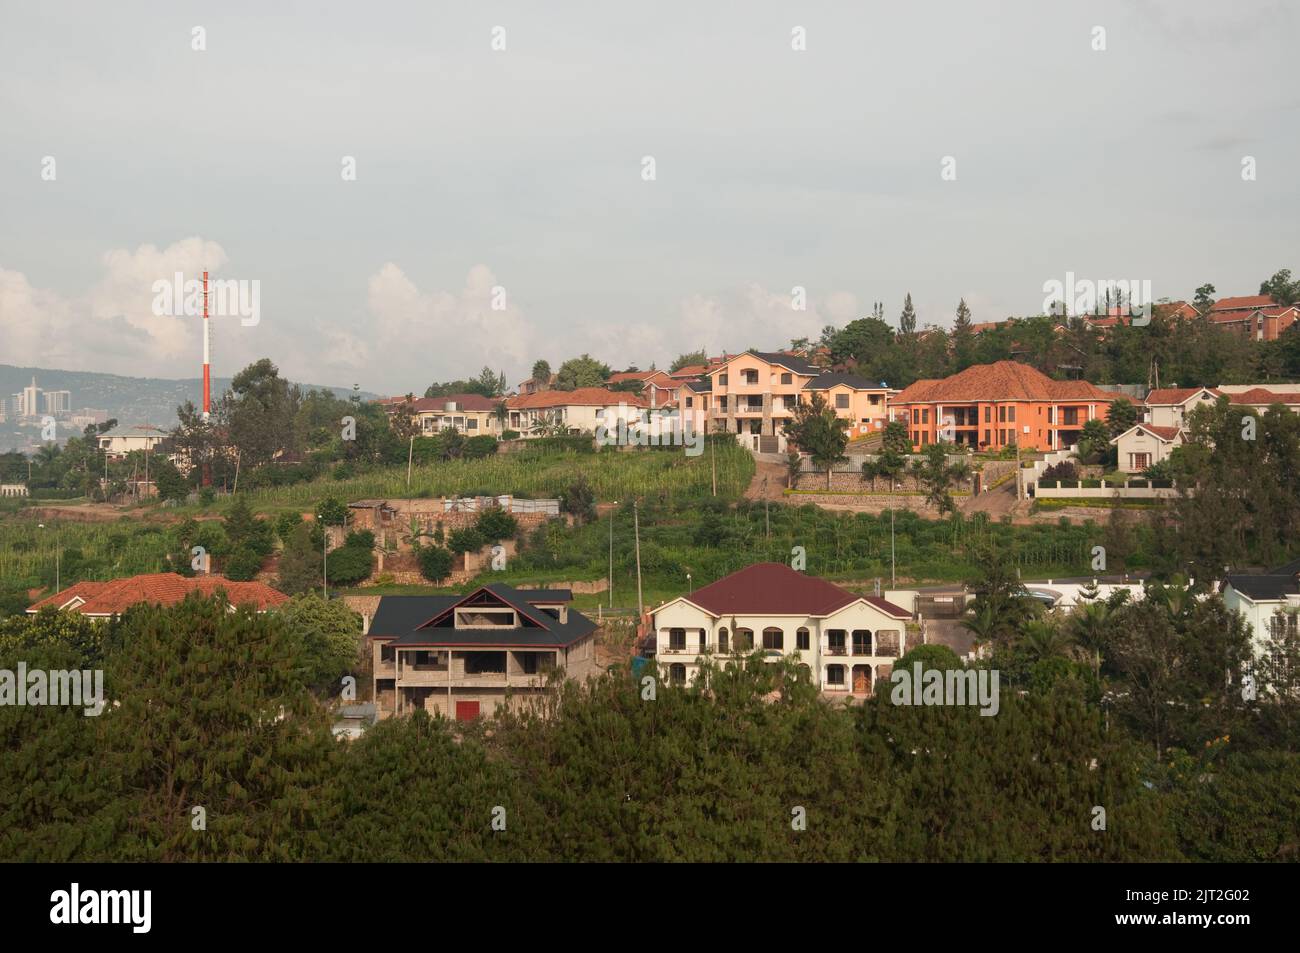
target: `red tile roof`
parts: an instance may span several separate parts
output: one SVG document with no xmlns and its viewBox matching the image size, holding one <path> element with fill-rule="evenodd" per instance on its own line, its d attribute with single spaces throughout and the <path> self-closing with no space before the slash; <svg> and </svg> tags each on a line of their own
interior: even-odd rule
<svg viewBox="0 0 1300 953">
<path fill-rule="evenodd" d="M 1152 390 L 1146 395 L 1145 402 L 1146 406 L 1169 406 L 1181 404 L 1193 396 L 1203 391 L 1208 391 L 1212 394 L 1218 395 L 1218 391 L 1212 388 L 1192 387 L 1194 388 L 1169 388 Z"/>
<path fill-rule="evenodd" d="M 235 582 L 218 575 L 206 575 L 187 578 L 173 573 L 154 573 L 103 582 L 86 581 L 77 583 L 32 605 L 27 612 L 33 613 L 48 605 L 58 609 L 79 596 L 85 602 L 71 610 L 88 615 L 108 615 L 124 613 L 129 606 L 141 603 L 171 605 L 181 602 L 190 592 L 197 591 L 208 597 L 220 589 L 225 591 L 227 599 L 235 606 L 250 605 L 260 612 L 287 602 L 289 597 L 259 581 Z"/>
<path fill-rule="evenodd" d="M 1256 295 L 1252 296 L 1244 296 L 1223 298 L 1215 302 L 1211 309 L 1211 315 L 1226 311 L 1241 310 L 1251 310 L 1276 306 L 1274 299 L 1269 295 Z"/>
<path fill-rule="evenodd" d="M 692 603 L 718 616 L 730 614 L 759 615 L 799 615 L 824 616 L 862 599 L 889 615 L 899 618 L 911 618 L 907 611 L 879 597 L 860 597 L 829 582 L 794 570 L 782 563 L 765 562 L 751 565 L 697 590 L 686 598 Z"/>
<path fill-rule="evenodd" d="M 1300 394 L 1294 393 L 1280 393 L 1271 391 L 1265 388 L 1258 387 L 1241 393 L 1227 394 L 1230 403 L 1239 404 L 1266 405 L 1275 403 L 1290 404 L 1300 404 Z"/>
<path fill-rule="evenodd" d="M 892 403 L 896 404 L 919 403 L 1023 400 L 1038 401 L 1091 400 L 1111 402 L 1120 395 L 1105 391 L 1086 381 L 1055 381 L 1031 366 L 1008 360 L 982 365 L 976 365 L 942 380 L 920 380 L 904 389 Z"/>
<path fill-rule="evenodd" d="M 1164 441 L 1171 441 L 1177 437 L 1180 431 L 1178 427 L 1164 426 L 1158 426 L 1144 423 L 1136 426 L 1150 433 Z"/>
<path fill-rule="evenodd" d="M 554 390 L 512 397 L 506 401 L 511 410 L 548 408 L 562 406 L 616 406 L 621 403 L 639 407 L 647 406 L 645 400 L 635 393 L 624 391 L 612 391 L 605 388 L 587 387 L 568 391 Z"/>
<path fill-rule="evenodd" d="M 444 412 L 447 402 L 456 402 L 460 411 L 492 411 L 502 398 L 490 398 L 477 394 L 452 394 L 433 398 L 423 397 L 411 401 L 413 412 Z M 386 398 L 382 402 L 387 409 L 393 410 L 405 403 L 405 397 Z"/>
<path fill-rule="evenodd" d="M 653 370 L 647 371 L 633 371 L 617 372 L 610 375 L 607 381 L 609 383 L 619 383 L 624 381 L 633 380 L 640 381 L 651 377 L 658 372 Z"/>
<path fill-rule="evenodd" d="M 700 376 L 708 372 L 708 368 L 706 365 L 696 364 L 681 367 L 676 371 L 670 373 L 673 378 L 691 378 Z"/>
</svg>

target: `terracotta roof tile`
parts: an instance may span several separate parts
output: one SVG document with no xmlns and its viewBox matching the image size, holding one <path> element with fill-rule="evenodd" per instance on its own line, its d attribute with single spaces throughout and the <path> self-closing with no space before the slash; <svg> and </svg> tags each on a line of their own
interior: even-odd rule
<svg viewBox="0 0 1300 953">
<path fill-rule="evenodd" d="M 289 597 L 258 581 L 238 582 L 216 575 L 185 577 L 172 573 L 155 573 L 134 576 L 105 582 L 81 582 L 33 604 L 27 612 L 35 612 L 46 606 L 59 608 L 78 596 L 85 602 L 71 610 L 90 615 L 104 615 L 121 614 L 132 605 L 144 603 L 168 606 L 180 602 L 191 592 L 197 591 L 209 597 L 219 589 L 224 590 L 230 603 L 237 606 L 249 604 L 262 611 L 287 602 Z"/>
<path fill-rule="evenodd" d="M 951 402 L 1025 400 L 1085 400 L 1114 401 L 1118 395 L 1101 389 L 1086 381 L 1055 381 L 1031 366 L 1012 361 L 1000 361 L 992 364 L 976 365 L 942 380 L 924 380 L 915 382 L 898 395 L 893 404 L 947 401 Z"/>
<path fill-rule="evenodd" d="M 686 598 L 692 603 L 716 615 L 738 614 L 751 615 L 827 615 L 862 598 L 829 582 L 794 570 L 782 563 L 766 562 L 751 565 L 697 590 Z M 910 613 L 877 597 L 870 597 L 866 600 L 883 611 L 900 618 L 910 617 Z"/>
<path fill-rule="evenodd" d="M 643 407 L 647 406 L 645 399 L 634 393 L 625 391 L 616 391 L 595 387 L 586 387 L 568 391 L 554 390 L 508 398 L 507 405 L 513 410 L 549 408 L 568 405 L 577 406 L 616 406 L 622 403 L 631 406 Z"/>
<path fill-rule="evenodd" d="M 1217 300 L 1210 310 L 1212 315 L 1220 312 L 1238 310 L 1252 310 L 1260 308 L 1276 306 L 1276 301 L 1269 295 L 1256 295 L 1250 296 L 1229 297 Z"/>
<path fill-rule="evenodd" d="M 1152 390 L 1146 395 L 1145 402 L 1146 406 L 1169 406 L 1181 404 L 1193 396 L 1207 390 L 1218 397 L 1218 391 L 1212 388 L 1193 387 L 1191 388 L 1168 388 Z"/>
</svg>

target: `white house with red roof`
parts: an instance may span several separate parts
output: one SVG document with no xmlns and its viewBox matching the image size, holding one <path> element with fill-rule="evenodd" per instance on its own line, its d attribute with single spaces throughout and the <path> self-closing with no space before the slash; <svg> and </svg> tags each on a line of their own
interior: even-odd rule
<svg viewBox="0 0 1300 953">
<path fill-rule="evenodd" d="M 1119 470 L 1128 473 L 1139 474 L 1167 459 L 1174 448 L 1182 444 L 1186 437 L 1186 431 L 1179 427 L 1140 423 L 1111 439 L 1110 444 L 1118 448 L 1117 466 Z"/>
<path fill-rule="evenodd" d="M 760 650 L 774 660 L 789 656 L 809 670 L 813 684 L 827 694 L 870 695 L 877 681 L 888 678 L 894 661 L 908 649 L 906 626 L 912 613 L 877 596 L 859 596 L 824 580 L 795 571 L 782 563 L 757 563 L 662 605 L 650 613 L 656 641 L 656 658 L 665 676 L 673 683 L 690 684 L 697 678 L 701 661 L 710 657 L 721 663 Z"/>
<path fill-rule="evenodd" d="M 542 436 L 549 428 L 577 433 L 584 432 L 594 433 L 602 425 L 612 430 L 620 419 L 631 425 L 639 422 L 648 402 L 638 394 L 595 387 L 584 387 L 569 391 L 550 390 L 527 395 L 517 395 L 507 399 L 508 427 L 527 437 Z"/>
<path fill-rule="evenodd" d="M 1231 405 L 1250 408 L 1261 414 L 1274 405 L 1285 406 L 1294 413 L 1300 413 L 1300 386 L 1290 384 L 1248 385 L 1224 385 L 1219 387 L 1167 388 L 1152 390 L 1145 399 L 1145 422 L 1160 427 L 1183 429 L 1192 410 L 1202 406 L 1212 406 L 1220 399 L 1226 397 Z"/>
<path fill-rule="evenodd" d="M 248 606 L 261 613 L 288 602 L 290 597 L 258 581 L 231 581 L 219 575 L 184 577 L 174 573 L 151 573 L 107 581 L 81 581 L 35 603 L 26 612 L 34 615 L 46 607 L 97 618 L 110 618 L 123 613 L 133 605 L 144 604 L 175 605 L 195 591 L 209 598 L 219 593 L 233 607 Z"/>
</svg>

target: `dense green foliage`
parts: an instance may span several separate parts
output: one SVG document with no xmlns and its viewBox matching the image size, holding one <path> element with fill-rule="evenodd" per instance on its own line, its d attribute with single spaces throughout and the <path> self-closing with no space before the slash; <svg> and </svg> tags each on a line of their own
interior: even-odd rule
<svg viewBox="0 0 1300 953">
<path fill-rule="evenodd" d="M 52 614 L 0 623 L 0 666 L 103 667 L 109 707 L 97 718 L 70 707 L 0 707 L 0 858 L 8 860 L 393 860 L 772 861 L 1284 859 L 1300 845 L 1295 737 L 1276 739 L 1273 749 L 1222 737 L 1221 722 L 1187 727 L 1212 742 L 1156 762 L 1119 714 L 1110 717 L 1070 679 L 1002 693 L 999 714 L 986 718 L 973 706 L 894 706 L 885 691 L 851 709 L 827 702 L 794 664 L 776 666 L 755 658 L 714 668 L 688 689 L 659 683 L 653 697 L 620 666 L 583 685 L 565 683 L 542 710 L 520 709 L 483 724 L 453 724 L 421 714 L 381 722 L 354 743 L 334 741 L 318 687 L 330 690 L 355 654 L 358 625 L 343 607 L 309 596 L 263 617 L 195 598 L 169 610 L 139 607 L 111 624 Z M 1106 811 L 1106 830 L 1093 829 L 1096 807 Z M 204 809 L 206 829 L 195 823 L 195 807 Z"/>
</svg>

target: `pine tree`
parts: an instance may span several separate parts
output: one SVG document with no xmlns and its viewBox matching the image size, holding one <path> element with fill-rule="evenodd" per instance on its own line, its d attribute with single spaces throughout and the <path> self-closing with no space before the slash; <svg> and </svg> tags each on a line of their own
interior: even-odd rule
<svg viewBox="0 0 1300 953">
<path fill-rule="evenodd" d="M 910 292 L 906 294 L 903 310 L 900 316 L 899 327 L 899 331 L 900 335 L 909 336 L 914 334 L 916 329 L 916 316 L 913 305 Z"/>
<path fill-rule="evenodd" d="M 952 341 L 954 368 L 955 372 L 960 372 L 975 363 L 974 350 L 974 337 L 970 315 L 970 310 L 963 298 L 959 301 L 952 333 Z"/>
</svg>

